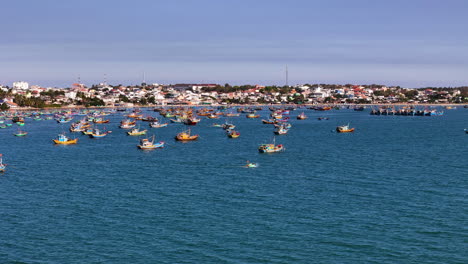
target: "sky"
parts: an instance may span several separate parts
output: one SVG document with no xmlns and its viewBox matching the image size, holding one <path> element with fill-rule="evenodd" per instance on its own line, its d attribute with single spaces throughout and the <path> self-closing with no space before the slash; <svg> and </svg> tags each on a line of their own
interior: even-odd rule
<svg viewBox="0 0 468 264">
<path fill-rule="evenodd" d="M 398 85 L 411 88 L 431 86 L 455 86 L 468 85 L 468 1 L 462 0 L 325 0 L 242 0 L 232 1 L 210 0 L 134 0 L 130 1 L 110 0 L 87 0 L 73 1 L 51 0 L 2 1 L 0 12 L 0 84 L 7 85 L 20 80 L 44 86 L 68 87 L 79 79 L 87 85 L 103 82 L 128 85 L 142 83 L 144 74 L 147 83 L 212 83 L 284 85 L 286 64 L 288 68 L 290 85 L 305 83 L 368 84 Z"/>
</svg>

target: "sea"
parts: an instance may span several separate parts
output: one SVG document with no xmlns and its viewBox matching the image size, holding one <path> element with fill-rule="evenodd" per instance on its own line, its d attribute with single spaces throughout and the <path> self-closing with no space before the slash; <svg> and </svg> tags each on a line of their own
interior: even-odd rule
<svg viewBox="0 0 468 264">
<path fill-rule="evenodd" d="M 68 132 L 69 124 L 59 124 L 53 120 L 36 121 L 28 118 L 23 129 L 29 133 L 26 137 L 15 137 L 16 125 L 0 130 L 0 152 L 8 166 L 6 172 L 0 174 L 0 263 L 234 263 L 468 263 L 468 135 L 463 130 L 468 127 L 468 109 L 444 110 L 444 116 L 371 116 L 369 107 L 362 112 L 349 109 L 322 111 L 298 109 L 290 113 L 292 127 L 288 134 L 274 137 L 272 125 L 262 124 L 261 119 L 268 118 L 270 111 L 265 107 L 259 119 L 249 119 L 244 115 L 227 119 L 205 119 L 191 129 L 192 133 L 200 135 L 199 140 L 185 143 L 175 141 L 173 136 L 187 128 L 183 124 L 170 123 L 166 128 L 150 128 L 147 122 L 139 122 L 140 129 L 148 129 L 148 135 L 167 143 L 163 149 L 143 151 L 136 148 L 141 137 L 129 136 L 117 126 L 124 117 L 120 111 L 107 117 L 111 122 L 99 126 L 113 132 L 102 139 L 92 139 L 82 134 Z M 284 153 L 260 154 L 257 146 L 274 141 L 285 146 Z M 227 138 L 225 130 L 211 125 L 228 121 L 234 124 L 242 136 L 235 139 Z M 63 131 L 79 139 L 76 145 L 54 145 L 52 140 Z M 354 133 L 335 133 L 336 126 L 348 124 L 356 129 Z M 148 107 L 142 113 L 168 121 Z M 244 168 L 247 161 L 259 164 L 257 168 Z M 310 118 L 296 121 L 296 116 L 303 112 Z"/>
</svg>

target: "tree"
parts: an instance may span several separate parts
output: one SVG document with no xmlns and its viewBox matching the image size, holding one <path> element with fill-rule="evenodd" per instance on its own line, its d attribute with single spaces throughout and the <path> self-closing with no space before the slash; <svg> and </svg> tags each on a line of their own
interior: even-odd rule
<svg viewBox="0 0 468 264">
<path fill-rule="evenodd" d="M 10 107 L 5 102 L 0 105 L 0 110 L 4 111 L 10 109 Z"/>
</svg>

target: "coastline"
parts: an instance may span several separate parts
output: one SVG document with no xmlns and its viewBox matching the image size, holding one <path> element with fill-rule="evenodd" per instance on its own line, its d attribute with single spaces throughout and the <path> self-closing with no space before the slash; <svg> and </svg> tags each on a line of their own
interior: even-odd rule
<svg viewBox="0 0 468 264">
<path fill-rule="evenodd" d="M 114 106 L 95 106 L 91 107 L 77 106 L 55 107 L 36 108 L 28 107 L 21 107 L 11 108 L 6 111 L 22 111 L 53 110 L 64 110 L 87 109 L 102 109 L 125 108 L 148 108 L 171 107 L 218 107 L 220 106 L 235 107 L 274 106 L 276 107 L 281 106 L 307 106 L 305 107 L 314 106 L 379 106 L 439 106 L 443 107 L 452 106 L 464 106 L 468 104 L 464 103 L 422 103 L 418 104 L 400 103 L 385 104 L 381 103 L 367 104 L 344 104 L 233 104 L 225 105 L 221 104 L 201 105 L 187 105 L 183 104 L 165 105 L 135 105 L 130 107 Z"/>
</svg>

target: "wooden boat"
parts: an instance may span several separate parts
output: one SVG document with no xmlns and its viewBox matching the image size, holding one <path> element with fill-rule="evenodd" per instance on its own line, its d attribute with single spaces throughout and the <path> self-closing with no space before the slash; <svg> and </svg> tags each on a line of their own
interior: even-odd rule
<svg viewBox="0 0 468 264">
<path fill-rule="evenodd" d="M 188 130 L 180 133 L 176 135 L 175 139 L 179 141 L 190 141 L 197 140 L 199 136 L 197 135 L 191 135 L 191 132 L 189 128 Z"/>
<path fill-rule="evenodd" d="M 53 139 L 53 142 L 56 144 L 68 145 L 71 144 L 76 144 L 78 140 L 77 138 L 73 139 L 68 138 L 64 133 L 63 134 L 59 134 L 57 139 Z"/>
<path fill-rule="evenodd" d="M 110 120 L 106 119 L 108 120 L 105 120 L 101 118 L 97 118 L 92 121 L 97 124 L 109 123 Z"/>
<path fill-rule="evenodd" d="M 110 131 L 104 131 L 104 132 L 99 129 L 95 128 L 95 130 L 94 128 L 90 134 L 87 134 L 92 138 L 100 138 L 104 137 L 110 133 L 112 132 Z"/>
<path fill-rule="evenodd" d="M 355 128 L 349 128 L 349 123 L 348 125 L 338 126 L 336 129 L 337 132 L 339 133 L 343 133 L 354 132 Z"/>
<path fill-rule="evenodd" d="M 0 172 L 4 172 L 6 169 L 7 164 L 4 164 L 2 158 L 3 154 L 0 154 Z"/>
<path fill-rule="evenodd" d="M 262 119 L 262 123 L 265 124 L 274 124 L 279 123 L 277 122 L 279 121 L 270 119 L 268 120 Z"/>
<path fill-rule="evenodd" d="M 301 114 L 297 116 L 297 119 L 300 120 L 304 120 L 308 118 L 304 113 L 303 111 Z"/>
<path fill-rule="evenodd" d="M 257 118 L 261 116 L 259 115 L 254 113 L 250 113 L 245 116 L 248 118 Z"/>
<path fill-rule="evenodd" d="M 283 151 L 284 149 L 283 145 L 276 145 L 274 140 L 274 143 L 272 144 L 261 144 L 258 149 L 260 153 L 271 153 Z"/>
<path fill-rule="evenodd" d="M 163 142 L 162 141 L 155 144 L 154 145 L 154 141 L 155 139 L 153 135 L 152 140 L 148 139 L 150 138 L 145 138 L 140 140 L 140 144 L 136 146 L 140 149 L 145 150 L 150 150 L 158 148 L 163 148 L 165 143 Z"/>
<path fill-rule="evenodd" d="M 183 122 L 187 125 L 195 125 L 201 121 L 201 119 L 193 117 L 190 117 L 188 118 Z"/>
<path fill-rule="evenodd" d="M 145 135 L 147 131 L 148 130 L 141 130 L 141 131 L 137 128 L 136 128 L 132 129 L 133 130 L 127 132 L 128 135 L 132 136 L 136 136 Z"/>
<path fill-rule="evenodd" d="M 240 132 L 232 130 L 230 130 L 227 135 L 228 135 L 229 138 L 238 138 L 240 136 Z"/>
<path fill-rule="evenodd" d="M 136 123 L 136 121 L 132 121 L 128 119 L 126 120 L 121 121 L 121 123 L 119 127 L 125 129 L 129 129 L 135 127 Z"/>
<path fill-rule="evenodd" d="M 169 124 L 167 123 L 151 122 L 149 125 L 150 127 L 155 128 L 160 128 L 165 127 Z"/>
<path fill-rule="evenodd" d="M 235 128 L 236 126 L 232 124 L 228 123 L 226 123 L 221 126 L 224 130 L 231 130 Z"/>
<path fill-rule="evenodd" d="M 280 135 L 284 135 L 288 133 L 289 129 L 285 128 L 287 127 L 283 125 L 281 126 L 279 126 L 274 132 L 275 134 Z"/>
<path fill-rule="evenodd" d="M 18 130 L 18 132 L 14 134 L 15 136 L 20 137 L 26 136 L 28 133 L 24 131 Z"/>
</svg>

